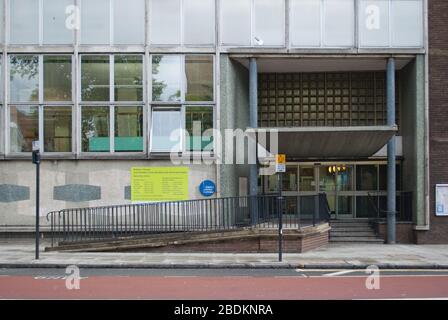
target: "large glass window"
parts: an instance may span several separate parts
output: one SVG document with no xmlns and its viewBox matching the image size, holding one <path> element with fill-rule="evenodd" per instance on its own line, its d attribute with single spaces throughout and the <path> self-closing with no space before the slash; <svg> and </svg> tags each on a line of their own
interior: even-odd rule
<svg viewBox="0 0 448 320">
<path fill-rule="evenodd" d="M 33 102 L 39 100 L 39 57 L 32 55 L 15 55 L 9 56 L 10 90 L 10 95 L 9 100 L 15 102 Z"/>
<path fill-rule="evenodd" d="M 220 2 L 221 8 L 221 40 L 224 45 L 251 45 L 251 0 L 227 0 Z"/>
<path fill-rule="evenodd" d="M 72 107 L 46 106 L 43 112 L 44 140 L 44 152 L 70 152 L 72 144 Z"/>
<path fill-rule="evenodd" d="M 183 16 L 184 18 L 184 43 L 192 45 L 206 45 L 214 43 L 215 35 L 215 0 L 184 0 L 183 6 L 184 10 Z"/>
<path fill-rule="evenodd" d="M 187 83 L 185 101 L 213 101 L 213 83 L 214 85 L 213 76 L 213 57 L 208 55 L 187 55 L 185 58 L 185 63 L 186 79 Z"/>
<path fill-rule="evenodd" d="M 181 37 L 180 34 L 180 28 L 181 24 L 180 13 L 181 7 L 180 0 L 151 0 L 150 17 L 150 38 L 152 44 L 167 45 L 173 45 L 180 44 Z"/>
<path fill-rule="evenodd" d="M 44 69 L 44 101 L 72 101 L 72 60 L 71 56 L 48 55 L 43 57 Z"/>
<path fill-rule="evenodd" d="M 10 130 L 9 136 L 10 140 L 10 152 L 14 153 L 21 152 L 32 152 L 32 141 L 38 140 L 39 134 L 39 110 L 38 106 L 9 106 L 10 114 L 9 124 Z"/>
<path fill-rule="evenodd" d="M 314 47 L 321 45 L 321 23 L 320 19 L 321 5 L 321 1 L 309 0 L 291 0 L 290 5 L 290 18 L 291 41 L 293 46 Z"/>
<path fill-rule="evenodd" d="M 114 55 L 114 91 L 115 101 L 143 101 L 143 56 L 139 55 Z"/>
<path fill-rule="evenodd" d="M 359 4 L 359 32 L 360 46 L 373 47 L 380 47 L 389 46 L 389 0 L 361 0 Z"/>
<path fill-rule="evenodd" d="M 83 106 L 81 114 L 82 146 L 82 152 L 110 152 L 110 106 Z"/>
<path fill-rule="evenodd" d="M 82 55 L 81 62 L 82 133 L 82 152 L 144 152 L 143 106 L 138 104 L 143 102 L 143 55 L 131 54 L 119 54 L 115 55 Z M 96 101 L 96 106 L 92 105 L 91 101 Z M 112 78 L 114 83 L 109 83 Z M 130 101 L 137 104 L 130 104 Z"/>
<path fill-rule="evenodd" d="M 81 58 L 81 99 L 84 101 L 110 101 L 110 80 L 109 76 L 110 64 L 108 55 L 83 55 Z"/>
<path fill-rule="evenodd" d="M 332 47 L 348 47 L 353 46 L 354 30 L 354 0 L 331 0 L 333 1 L 326 0 L 324 3 L 324 45 Z"/>
<path fill-rule="evenodd" d="M 356 165 L 356 187 L 357 191 L 378 191 L 378 167 L 375 165 Z"/>
<path fill-rule="evenodd" d="M 81 44 L 110 44 L 110 9 L 109 0 L 81 0 Z"/>
<path fill-rule="evenodd" d="M 181 101 L 181 56 L 175 55 L 152 55 L 152 101 Z"/>
<path fill-rule="evenodd" d="M 39 44 L 39 1 L 33 0 L 11 0 L 9 4 L 10 6 L 10 43 L 15 44 Z"/>
<path fill-rule="evenodd" d="M 280 46 L 285 44 L 285 13 L 284 0 L 256 0 L 254 9 L 255 17 L 255 32 L 254 37 L 257 37 L 265 45 Z"/>
<path fill-rule="evenodd" d="M 114 10 L 114 44 L 144 44 L 145 40 L 145 0 L 113 0 Z"/>
<path fill-rule="evenodd" d="M 213 129 L 214 75 L 213 55 L 152 55 L 152 102 L 170 102 L 166 107 L 158 103 L 153 110 L 151 140 L 151 152 L 170 152 L 173 146 L 183 148 L 180 144 L 181 135 L 174 134 L 174 140 L 170 142 L 170 136 L 174 130 L 185 128 L 187 137 L 184 147 L 186 151 L 213 151 L 213 132 L 208 129 Z M 166 122 L 170 124 L 165 127 Z M 162 146 L 165 142 L 166 147 Z"/>
<path fill-rule="evenodd" d="M 74 0 L 43 0 L 43 44 L 69 44 L 73 43 L 74 33 L 73 31 L 75 26 L 76 25 L 70 26 L 70 23 L 67 26 L 67 21 L 68 17 L 66 11 L 69 6 L 74 6 Z M 76 23 L 76 21 L 74 20 L 69 22 Z"/>
<path fill-rule="evenodd" d="M 210 129 L 213 129 L 213 107 L 195 106 L 187 106 L 185 113 L 185 129 L 188 134 L 188 138 L 186 141 L 186 150 L 191 151 L 212 151 L 213 147 L 212 143 L 214 138 Z"/>
<path fill-rule="evenodd" d="M 119 107 L 115 107 L 115 118 L 114 131 L 115 129 L 114 148 L 115 152 L 143 152 L 143 106 L 121 106 Z"/>
<path fill-rule="evenodd" d="M 391 1 L 392 39 L 392 46 L 397 47 L 419 47 L 423 46 L 423 26 L 422 1 L 414 0 Z"/>
<path fill-rule="evenodd" d="M 315 170 L 313 166 L 300 166 L 299 171 L 299 191 L 303 192 L 304 191 L 316 191 Z"/>
<path fill-rule="evenodd" d="M 182 117 L 180 109 L 174 108 L 154 108 L 152 112 L 151 135 L 151 151 L 156 152 L 177 152 L 182 150 L 181 141 Z"/>
</svg>

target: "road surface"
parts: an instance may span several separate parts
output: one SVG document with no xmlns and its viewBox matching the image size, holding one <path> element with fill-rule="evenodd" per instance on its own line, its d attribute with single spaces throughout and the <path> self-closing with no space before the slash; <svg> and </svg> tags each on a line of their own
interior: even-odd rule
<svg viewBox="0 0 448 320">
<path fill-rule="evenodd" d="M 448 299 L 448 270 L 381 270 L 378 278 L 373 279 L 363 270 L 301 270 L 261 269 L 101 269 L 80 269 L 79 289 L 76 288 L 73 278 L 66 278 L 73 275 L 70 271 L 66 274 L 66 269 L 30 269 L 0 269 L 0 299 L 142 299 L 207 300 L 211 299 L 228 300 L 266 300 L 331 299 Z"/>
</svg>

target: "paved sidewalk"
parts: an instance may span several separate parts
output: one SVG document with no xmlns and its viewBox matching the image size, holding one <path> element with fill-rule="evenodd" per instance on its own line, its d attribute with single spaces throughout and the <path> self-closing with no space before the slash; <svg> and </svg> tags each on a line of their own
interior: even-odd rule
<svg viewBox="0 0 448 320">
<path fill-rule="evenodd" d="M 330 244 L 326 247 L 301 254 L 283 254 L 283 262 L 278 262 L 278 254 L 218 253 L 95 253 L 43 252 L 43 247 L 48 244 L 43 243 L 39 261 L 34 260 L 34 244 L 32 240 L 0 240 L 0 268 L 26 268 L 30 267 L 41 268 L 48 268 L 53 267 L 64 268 L 68 265 L 73 264 L 83 268 L 296 268 L 319 269 L 344 269 L 365 268 L 370 265 L 376 265 L 381 268 L 434 269 L 448 269 L 448 245 L 393 245 L 371 244 Z"/>
</svg>

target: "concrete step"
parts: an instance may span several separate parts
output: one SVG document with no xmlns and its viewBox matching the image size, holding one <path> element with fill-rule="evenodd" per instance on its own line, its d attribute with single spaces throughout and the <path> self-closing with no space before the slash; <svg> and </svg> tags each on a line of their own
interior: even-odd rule
<svg viewBox="0 0 448 320">
<path fill-rule="evenodd" d="M 372 228 L 370 227 L 336 227 L 332 226 L 331 229 L 333 231 L 350 232 L 363 232 L 372 231 Z"/>
<path fill-rule="evenodd" d="M 371 225 L 367 223 L 355 223 L 357 224 L 351 223 L 353 224 L 348 223 L 344 223 L 336 224 L 330 223 L 330 226 L 334 228 L 344 228 L 342 227 L 349 228 L 366 227 L 371 227 Z"/>
<path fill-rule="evenodd" d="M 329 241 L 333 243 L 337 242 L 346 243 L 383 243 L 385 242 L 381 239 L 368 237 L 331 237 Z"/>
<path fill-rule="evenodd" d="M 330 237 L 375 237 L 376 239 L 376 235 L 373 231 L 353 232 L 341 232 L 337 231 L 335 232 L 331 231 L 330 233 Z"/>
</svg>

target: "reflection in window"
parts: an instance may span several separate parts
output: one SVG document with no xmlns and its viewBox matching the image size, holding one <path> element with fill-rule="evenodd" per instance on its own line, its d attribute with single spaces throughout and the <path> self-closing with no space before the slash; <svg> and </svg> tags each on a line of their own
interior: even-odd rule
<svg viewBox="0 0 448 320">
<path fill-rule="evenodd" d="M 32 141 L 38 140 L 39 133 L 38 126 L 38 106 L 10 106 L 10 151 L 14 153 L 15 152 L 32 152 Z"/>
<path fill-rule="evenodd" d="M 10 101 L 19 102 L 23 102 L 38 101 L 39 97 L 38 91 L 39 87 L 39 77 L 38 56 L 24 55 L 14 55 L 10 57 L 10 64 L 9 68 L 10 76 Z"/>
<path fill-rule="evenodd" d="M 283 176 L 283 183 L 282 190 L 285 191 L 297 191 L 297 168 L 296 166 L 290 167 L 292 166 L 288 166 L 284 175 Z"/>
<path fill-rule="evenodd" d="M 44 65 L 44 101 L 72 101 L 72 94 L 71 96 L 72 89 L 72 73 L 71 56 L 48 55 L 43 57 Z"/>
<path fill-rule="evenodd" d="M 71 107 L 52 107 L 46 106 L 44 109 L 44 152 L 71 152 L 72 136 L 72 112 Z"/>
<path fill-rule="evenodd" d="M 110 101 L 109 84 L 109 56 L 105 55 L 104 56 L 94 55 L 85 55 L 81 57 L 81 99 L 84 101 Z"/>
<path fill-rule="evenodd" d="M 83 107 L 81 120 L 82 130 L 81 134 L 82 136 L 82 152 L 109 152 L 110 148 L 110 143 L 109 130 L 110 126 L 109 111 L 109 106 L 101 106 L 99 107 Z"/>
<path fill-rule="evenodd" d="M 300 166 L 299 173 L 299 190 L 302 191 L 314 191 L 316 190 L 316 186 L 314 168 L 313 166 L 308 167 Z"/>
<path fill-rule="evenodd" d="M 185 58 L 185 68 L 187 84 L 185 101 L 213 101 L 213 57 L 208 55 L 187 55 Z"/>
<path fill-rule="evenodd" d="M 181 151 L 181 144 L 180 146 L 181 139 L 181 113 L 179 109 L 154 109 L 152 113 L 152 132 L 151 137 L 152 151 L 158 152 L 162 152 Z"/>
<path fill-rule="evenodd" d="M 141 55 L 116 55 L 114 58 L 114 81 L 115 101 L 143 101 L 143 68 L 142 61 L 143 59 Z"/>
<path fill-rule="evenodd" d="M 377 165 L 356 165 L 356 187 L 358 191 L 374 191 L 378 190 L 378 180 Z"/>
<path fill-rule="evenodd" d="M 213 110 L 211 107 L 193 106 L 187 106 L 185 112 L 185 119 L 186 123 L 185 128 L 188 133 L 188 139 L 186 142 L 186 149 L 189 151 L 212 151 L 213 146 L 212 145 L 213 138 L 212 134 L 209 129 L 213 129 Z"/>
<path fill-rule="evenodd" d="M 114 152 L 143 152 L 143 108 L 140 106 L 131 107 L 125 106 L 127 107 L 115 107 L 115 117 Z"/>
<path fill-rule="evenodd" d="M 181 56 L 175 55 L 152 55 L 152 101 L 181 101 Z"/>
</svg>

